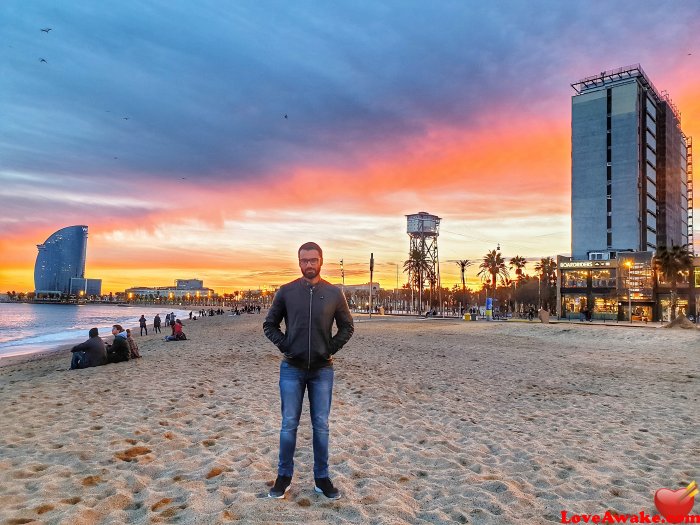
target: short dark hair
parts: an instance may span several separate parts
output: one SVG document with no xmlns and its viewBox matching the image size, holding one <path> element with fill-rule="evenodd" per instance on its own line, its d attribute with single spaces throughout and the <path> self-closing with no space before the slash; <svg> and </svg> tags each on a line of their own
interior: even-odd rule
<svg viewBox="0 0 700 525">
<path fill-rule="evenodd" d="M 97 337 L 99 334 L 98 328 L 94 327 L 89 330 L 89 336 L 90 338 L 95 337 Z"/>
<path fill-rule="evenodd" d="M 299 247 L 298 252 L 298 257 L 303 249 L 305 251 L 314 250 L 318 251 L 321 258 L 323 257 L 323 253 L 321 248 L 317 243 L 313 242 L 306 242 Z"/>
<path fill-rule="evenodd" d="M 120 333 L 124 331 L 123 327 L 121 325 L 117 324 L 115 324 L 114 326 L 113 324 L 113 329 L 115 329 Z"/>
</svg>

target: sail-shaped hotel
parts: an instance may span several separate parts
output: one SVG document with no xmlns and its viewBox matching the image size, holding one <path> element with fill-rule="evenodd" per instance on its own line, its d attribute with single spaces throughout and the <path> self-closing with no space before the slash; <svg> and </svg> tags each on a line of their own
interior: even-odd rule
<svg viewBox="0 0 700 525">
<path fill-rule="evenodd" d="M 81 293 L 88 296 L 101 294 L 101 279 L 85 279 L 85 269 L 88 229 L 87 225 L 76 225 L 63 228 L 54 233 L 42 244 L 37 245 L 38 253 L 34 271 L 35 293 L 39 295 L 70 294 L 77 295 Z"/>
</svg>

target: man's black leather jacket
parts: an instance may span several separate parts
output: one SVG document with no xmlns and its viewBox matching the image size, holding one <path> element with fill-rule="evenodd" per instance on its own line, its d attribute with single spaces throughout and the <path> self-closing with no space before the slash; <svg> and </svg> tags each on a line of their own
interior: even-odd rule
<svg viewBox="0 0 700 525">
<path fill-rule="evenodd" d="M 313 287 L 305 279 L 301 278 L 282 286 L 277 292 L 263 325 L 263 329 L 267 338 L 275 344 L 284 355 L 284 359 L 293 366 L 305 369 L 315 369 L 331 365 L 333 355 L 348 342 L 354 331 L 353 320 L 344 296 L 338 288 L 323 279 Z M 337 327 L 337 334 L 332 337 L 332 328 L 334 320 Z M 285 321 L 286 332 L 280 330 L 281 320 Z"/>
</svg>

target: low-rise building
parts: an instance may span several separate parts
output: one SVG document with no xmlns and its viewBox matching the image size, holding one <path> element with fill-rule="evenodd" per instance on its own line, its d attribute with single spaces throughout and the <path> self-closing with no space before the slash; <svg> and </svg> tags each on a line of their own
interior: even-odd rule
<svg viewBox="0 0 700 525">
<path fill-rule="evenodd" d="M 579 260 L 568 257 L 558 256 L 557 314 L 559 318 L 578 319 L 589 311 L 592 319 L 623 320 L 644 321 L 669 321 L 671 310 L 671 285 L 663 280 L 663 276 L 655 271 L 653 252 L 590 252 L 589 259 Z M 677 285 L 677 312 L 698 318 L 700 305 L 700 257 L 694 257 L 692 272 L 682 275 Z"/>
<path fill-rule="evenodd" d="M 202 286 L 204 281 L 196 279 L 177 279 L 174 286 L 154 287 L 133 287 L 125 290 L 126 298 L 131 299 L 137 298 L 144 300 L 161 300 L 184 299 L 190 301 L 213 297 L 216 295 L 213 289 Z"/>
</svg>

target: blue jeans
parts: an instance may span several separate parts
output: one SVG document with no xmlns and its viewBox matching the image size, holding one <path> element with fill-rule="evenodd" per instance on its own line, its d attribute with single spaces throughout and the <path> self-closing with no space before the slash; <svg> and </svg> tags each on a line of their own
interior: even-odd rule
<svg viewBox="0 0 700 525">
<path fill-rule="evenodd" d="M 282 424 L 280 432 L 280 445 L 278 471 L 278 475 L 293 477 L 294 463 L 293 459 L 296 445 L 297 430 L 300 418 L 305 390 L 308 386 L 308 394 L 313 432 L 314 478 L 329 478 L 328 469 L 329 429 L 328 420 L 331 406 L 334 371 L 331 366 L 313 370 L 308 370 L 297 368 L 283 361 L 280 366 L 280 378 L 279 382 L 281 402 Z"/>
<path fill-rule="evenodd" d="M 78 369 L 85 368 L 86 356 L 85 352 L 81 351 L 73 352 L 71 363 L 71 369 Z"/>
</svg>

